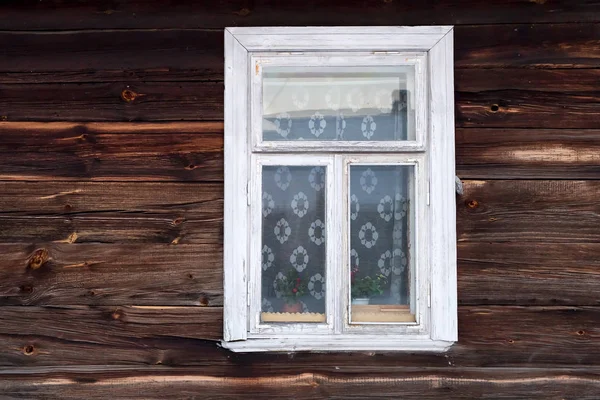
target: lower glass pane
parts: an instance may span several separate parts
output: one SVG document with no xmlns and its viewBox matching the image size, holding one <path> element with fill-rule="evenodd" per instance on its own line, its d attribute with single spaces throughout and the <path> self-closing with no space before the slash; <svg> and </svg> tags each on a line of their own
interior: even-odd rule
<svg viewBox="0 0 600 400">
<path fill-rule="evenodd" d="M 261 283 L 262 295 L 261 318 L 262 322 L 325 322 L 325 266 L 326 258 L 325 243 L 326 237 L 325 222 L 325 198 L 326 167 L 316 166 L 263 166 L 262 173 L 262 273 Z"/>
<path fill-rule="evenodd" d="M 414 274 L 411 268 L 411 258 L 410 249 L 412 225 L 412 214 L 411 209 L 413 186 L 414 167 L 403 165 L 352 165 L 350 169 L 350 256 L 351 306 L 350 319 L 352 323 L 374 323 L 415 322 L 414 314 L 411 310 Z"/>
</svg>

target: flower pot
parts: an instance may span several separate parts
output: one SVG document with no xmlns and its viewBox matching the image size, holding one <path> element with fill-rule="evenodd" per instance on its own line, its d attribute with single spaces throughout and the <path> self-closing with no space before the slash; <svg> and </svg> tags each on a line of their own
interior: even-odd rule
<svg viewBox="0 0 600 400">
<path fill-rule="evenodd" d="M 282 308 L 282 311 L 286 313 L 301 313 L 302 311 L 302 304 L 299 302 L 291 304 L 285 303 L 284 304 Z"/>
<path fill-rule="evenodd" d="M 368 298 L 353 298 L 352 300 L 352 304 L 355 305 L 368 305 L 370 299 Z"/>
</svg>

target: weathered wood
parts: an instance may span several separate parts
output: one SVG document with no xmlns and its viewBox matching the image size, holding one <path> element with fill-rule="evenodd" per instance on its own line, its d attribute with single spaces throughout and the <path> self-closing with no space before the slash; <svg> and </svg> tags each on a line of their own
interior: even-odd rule
<svg viewBox="0 0 600 400">
<path fill-rule="evenodd" d="M 571 243 L 598 242 L 600 238 L 600 216 L 597 211 L 598 198 L 600 198 L 600 181 L 522 181 L 498 180 L 494 181 L 464 181 L 464 195 L 457 200 L 457 225 L 459 241 L 472 241 L 491 242 L 496 241 L 527 242 L 534 246 L 533 242 L 554 242 Z"/>
<path fill-rule="evenodd" d="M 188 219 L 201 218 L 222 218 L 223 186 L 218 183 L 203 183 L 199 185 L 182 183 L 114 182 L 66 182 L 60 181 L 49 183 L 38 182 L 0 181 L 0 193 L 4 194 L 0 200 L 0 215 L 60 215 L 66 217 L 89 213 L 96 215 L 107 213 L 121 214 L 132 217 L 155 214 L 176 215 L 180 217 L 174 224 L 181 222 L 181 218 Z"/>
<path fill-rule="evenodd" d="M 0 85 L 0 120 L 41 121 L 155 121 L 200 120 L 223 120 L 223 82 L 185 82 L 173 83 L 151 82 L 141 82 L 133 84 L 116 83 L 46 84 L 22 84 Z"/>
<path fill-rule="evenodd" d="M 183 214 L 178 213 L 170 215 L 164 214 L 148 214 L 141 212 L 137 214 L 104 212 L 99 214 L 68 216 L 18 216 L 8 217 L 0 216 L 0 243 L 17 243 L 22 242 L 29 243 L 52 242 L 100 243 L 139 244 L 144 243 L 179 244 L 213 244 L 223 245 L 223 217 L 189 219 Z"/>
<path fill-rule="evenodd" d="M 5 181 L 0 183 L 0 236 L 0 242 L 38 242 L 65 241 L 77 243 L 93 242 L 148 243 L 210 243 L 217 244 L 222 243 L 223 189 L 221 184 L 206 183 L 200 186 L 190 184 L 172 183 L 112 182 L 108 183 L 92 182 L 57 182 L 49 183 Z"/>
<path fill-rule="evenodd" d="M 460 305 L 493 304 L 534 305 L 600 305 L 600 258 L 600 243 L 510 243 L 460 242 L 458 246 L 458 296 Z"/>
<path fill-rule="evenodd" d="M 71 123 L 0 122 L 0 180 L 37 180 L 74 179 L 154 181 L 168 180 L 187 181 L 223 181 L 223 126 L 222 122 L 192 123 L 175 122 L 165 124 L 139 123 Z"/>
<path fill-rule="evenodd" d="M 377 376 L 367 373 L 344 374 L 345 367 L 340 365 L 339 370 L 332 372 L 316 372 L 309 370 L 292 374 L 275 374 L 261 377 L 231 376 L 212 376 L 210 368 L 176 368 L 152 367 L 141 369 L 117 367 L 112 370 L 93 369 L 89 371 L 56 372 L 41 374 L 18 374 L 0 375 L 0 390 L 7 399 L 55 398 L 68 399 L 127 399 L 131 398 L 162 399 L 188 394 L 193 397 L 202 394 L 202 398 L 237 399 L 245 397 L 250 393 L 257 398 L 277 398 L 284 397 L 298 399 L 331 398 L 339 399 L 364 398 L 472 399 L 477 398 L 530 399 L 571 398 L 595 400 L 600 389 L 600 372 L 595 368 L 585 370 L 521 368 L 517 369 L 489 368 L 385 368 Z"/>
<path fill-rule="evenodd" d="M 223 304 L 223 289 L 222 250 L 220 245 L 115 245 L 51 243 L 33 245 L 0 245 L 0 305 L 75 305 L 116 305 L 218 306 Z M 36 263 L 36 257 L 43 257 Z"/>
<path fill-rule="evenodd" d="M 133 245 L 50 243 L 30 244 L 0 244 L 0 305 L 174 305 L 222 305 L 223 297 L 222 249 L 220 244 L 176 245 L 161 245 L 143 244 Z M 600 301 L 597 295 L 600 291 L 600 262 L 597 255 L 600 251 L 599 244 L 542 244 L 461 242 L 458 246 L 459 273 L 458 278 L 458 297 L 460 305 L 599 305 Z M 47 262 L 34 269 L 28 264 L 44 249 L 47 253 Z"/>
<path fill-rule="evenodd" d="M 326 368 L 338 366 L 355 367 L 363 371 L 381 370 L 390 365 L 401 366 L 448 366 L 548 366 L 552 365 L 573 366 L 598 365 L 600 358 L 600 342 L 595 339 L 600 333 L 597 322 L 600 317 L 600 307 L 519 307 L 499 306 L 477 307 L 465 306 L 459 307 L 459 342 L 445 354 L 416 354 L 387 352 L 372 356 L 358 353 L 296 354 L 292 360 L 285 354 L 248 354 L 234 355 L 203 340 L 218 340 L 222 334 L 222 309 L 218 307 L 176 307 L 172 308 L 134 307 L 18 307 L 6 306 L 0 308 L 0 366 L 5 367 L 122 364 L 152 365 L 158 363 L 171 366 L 210 365 L 219 373 L 225 372 L 221 368 L 244 365 L 255 368 L 258 375 L 262 365 L 268 364 L 270 370 L 280 373 L 308 366 Z"/>
<path fill-rule="evenodd" d="M 482 69 L 456 70 L 457 125 L 464 127 L 571 128 L 597 128 L 600 124 L 600 92 L 597 84 L 600 80 L 600 70 L 592 69 L 531 70 L 523 69 Z"/>
<path fill-rule="evenodd" d="M 426 1 L 418 3 L 406 1 L 366 2 L 357 0 L 328 2 L 291 0 L 284 2 L 269 0 L 252 1 L 242 0 L 221 1 L 217 3 L 195 2 L 158 2 L 145 0 L 127 1 L 119 0 L 108 3 L 101 1 L 72 2 L 66 3 L 56 0 L 42 2 L 28 0 L 19 2 L 5 1 L 0 8 L 0 12 L 4 17 L 0 24 L 2 30 L 124 29 L 131 28 L 222 28 L 230 26 L 347 25 L 403 25 L 468 24 L 600 21 L 600 7 L 597 2 L 581 0 L 538 1 L 516 0 L 508 2 L 500 0 L 487 1 L 484 5 L 478 1 Z M 33 12 L 37 18 L 29 18 Z"/>
<path fill-rule="evenodd" d="M 456 151 L 457 175 L 463 179 L 529 179 L 533 178 L 560 179 L 597 179 L 600 175 L 600 129 L 550 129 L 458 128 L 456 132 Z"/>
<path fill-rule="evenodd" d="M 598 66 L 600 40 L 600 26 L 596 24 L 534 24 L 532 25 L 496 25 L 456 27 L 455 32 L 455 64 L 456 68 L 507 67 L 562 68 L 594 68 Z"/>
<path fill-rule="evenodd" d="M 163 30 L 150 29 L 139 31 L 128 31 L 112 30 L 106 31 L 88 30 L 65 32 L 0 32 L 0 43 L 11 43 L 3 48 L 4 56 L 0 61 L 0 83 L 63 82 L 101 82 L 122 81 L 139 85 L 144 81 L 202 80 L 223 79 L 223 32 L 214 30 L 210 31 L 200 29 L 186 30 Z M 117 99 L 124 87 L 105 85 L 105 92 L 118 92 Z"/>
<path fill-rule="evenodd" d="M 74 123 L 0 122 L 0 180 L 77 180 L 88 178 L 95 180 L 146 181 L 180 180 L 185 181 L 223 181 L 223 126 L 221 122 L 119 123 Z M 457 128 L 456 133 L 457 174 L 464 179 L 554 178 L 559 179 L 596 179 L 600 173 L 600 130 Z M 473 80 L 473 86 L 481 85 L 479 80 Z"/>
<path fill-rule="evenodd" d="M 0 100 L 0 112 L 3 119 L 17 121 L 138 121 L 223 120 L 223 87 L 221 82 L 140 82 L 133 84 L 115 82 L 111 83 L 59 84 L 42 83 L 34 84 L 1 84 L 0 89 L 4 96 Z M 489 69 L 456 69 L 456 125 L 461 127 L 572 128 L 597 128 L 600 123 L 600 93 L 596 84 L 600 79 L 600 69 L 566 69 L 550 70 L 504 69 L 493 68 Z M 86 127 L 69 127 L 66 123 L 63 129 L 78 132 Z M 27 130 L 27 124 L 13 124 L 2 130 L 20 127 Z M 183 124 L 183 133 L 191 131 L 188 125 Z M 213 132 L 216 126 L 207 124 L 206 129 Z M 95 123 L 91 129 L 100 129 Z M 34 89 L 37 96 L 30 96 Z M 62 128 L 57 124 L 57 130 Z"/>
<path fill-rule="evenodd" d="M 148 86 L 149 81 L 202 81 L 223 79 L 223 30 L 184 30 L 174 29 L 160 30 L 153 29 L 137 31 L 110 30 L 106 31 L 89 30 L 58 32 L 0 32 L 0 43 L 11 43 L 3 48 L 4 57 L 0 58 L 0 84 L 18 84 L 15 88 L 1 85 L 2 97 L 17 96 L 18 92 L 28 92 L 31 98 L 40 96 L 40 102 L 49 101 L 49 91 L 62 89 L 51 101 L 67 100 L 73 97 L 81 99 L 88 92 L 87 98 L 97 101 L 96 118 L 100 118 L 107 105 L 119 100 L 120 93 L 128 85 L 146 94 L 146 99 L 156 99 L 165 90 L 159 85 Z M 542 24 L 530 25 L 459 26 L 455 28 L 455 68 L 531 67 L 558 68 L 597 68 L 600 57 L 600 27 L 596 24 Z M 179 102 L 190 101 L 198 93 L 197 86 L 181 83 L 184 87 L 171 93 L 182 97 Z M 26 85 L 29 83 L 86 83 L 84 91 L 72 85 L 41 87 Z M 361 14 L 361 25 L 365 25 L 365 17 Z M 339 23 L 340 15 L 330 20 Z M 127 116 L 136 117 L 131 110 Z M 104 82 L 122 82 L 111 85 Z M 390 25 L 399 25 L 398 20 Z M 282 20 L 274 25 L 281 26 Z M 98 86 L 92 82 L 104 83 Z M 36 96 L 30 95 L 35 90 Z"/>
</svg>

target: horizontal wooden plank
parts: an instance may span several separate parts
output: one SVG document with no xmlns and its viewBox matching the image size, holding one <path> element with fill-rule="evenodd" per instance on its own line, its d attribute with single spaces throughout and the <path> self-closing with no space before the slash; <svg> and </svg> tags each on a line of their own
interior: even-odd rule
<svg viewBox="0 0 600 400">
<path fill-rule="evenodd" d="M 511 243 L 461 242 L 458 246 L 458 300 L 461 305 L 491 304 L 536 305 L 600 305 L 600 243 L 540 243 L 532 244 L 527 242 Z"/>
<path fill-rule="evenodd" d="M 89 30 L 65 32 L 0 32 L 0 42 L 11 44 L 4 47 L 5 55 L 0 61 L 1 83 L 62 82 L 93 82 L 116 81 L 134 82 L 138 85 L 143 81 L 158 81 L 223 79 L 224 47 L 223 31 L 209 31 L 201 29 L 183 30 L 166 30 L 148 29 L 139 31 L 127 31 L 115 30 L 105 31 Z M 105 91 L 116 90 L 121 91 L 114 87 L 105 86 Z"/>
<path fill-rule="evenodd" d="M 497 25 L 456 27 L 455 32 L 455 68 L 479 68 L 483 67 L 492 68 L 504 67 L 547 68 L 597 68 L 600 55 L 598 51 L 600 44 L 600 26 L 596 24 L 529 24 L 525 25 Z"/>
<path fill-rule="evenodd" d="M 118 123 L 11 122 L 0 122 L 0 180 L 79 180 L 84 179 L 116 181 L 208 181 L 223 182 L 223 124 L 219 122 Z M 596 179 L 600 171 L 600 130 L 465 128 L 458 128 L 456 132 L 456 151 L 457 173 L 462 179 L 511 179 L 515 178 Z"/>
<path fill-rule="evenodd" d="M 43 374 L 0 374 L 0 390 L 7 399 L 57 398 L 66 399 L 128 399 L 133 398 L 158 399 L 186 397 L 191 393 L 210 393 L 212 398 L 227 399 L 239 399 L 251 393 L 255 398 L 286 398 L 303 399 L 326 398 L 367 398 L 470 399 L 480 398 L 525 399 L 573 398 L 595 400 L 600 389 L 600 376 L 597 368 L 587 369 L 478 368 L 385 368 L 378 373 L 344 373 L 345 367 L 340 365 L 338 372 L 320 373 L 309 370 L 288 375 L 282 374 L 260 376 L 258 371 L 252 376 L 212 376 L 210 368 L 176 368 L 152 367 L 141 369 L 108 368 L 65 372 L 55 372 Z"/>
<path fill-rule="evenodd" d="M 160 183 L 136 182 L 88 182 L 84 181 L 72 182 L 36 182 L 0 181 L 0 216 L 33 215 L 37 216 L 58 215 L 65 217 L 89 214 L 100 215 L 104 213 L 112 213 L 130 217 L 149 215 L 174 215 L 174 224 L 181 223 L 183 219 L 206 218 L 221 218 L 223 210 L 223 185 L 219 183 L 208 183 L 196 184 L 164 182 Z"/>
<path fill-rule="evenodd" d="M 133 84 L 113 83 L 25 84 L 0 85 L 0 120 L 41 121 L 167 121 L 190 120 L 223 120 L 223 82 L 190 82 L 184 83 L 140 82 Z"/>
<path fill-rule="evenodd" d="M 124 29 L 131 28 L 223 28 L 227 26 L 249 26 L 360 25 L 407 25 L 511 23 L 599 21 L 600 7 L 596 2 L 581 0 L 570 1 L 562 0 L 549 2 L 520 0 L 511 1 L 493 0 L 483 4 L 477 1 L 451 0 L 419 3 L 411 2 L 397 2 L 331 1 L 327 2 L 291 0 L 284 2 L 269 0 L 252 1 L 236 0 L 221 1 L 217 3 L 195 2 L 160 2 L 143 0 L 131 1 L 118 0 L 108 3 L 97 0 L 93 1 L 64 3 L 58 0 L 42 1 L 27 0 L 22 2 L 5 1 L 0 8 L 0 12 L 4 17 L 0 24 L 2 30 Z M 37 18 L 29 18 L 34 12 Z"/>
<path fill-rule="evenodd" d="M 455 82 L 456 86 L 456 126 L 469 127 L 564 128 L 597 128 L 600 124 L 600 94 L 597 83 L 600 79 L 600 70 L 591 69 L 530 70 L 524 69 L 484 69 L 456 70 Z"/>
<path fill-rule="evenodd" d="M 223 82 L 143 82 L 132 84 L 114 82 L 110 83 L 61 84 L 53 83 L 21 84 L 0 84 L 0 91 L 5 95 L 0 99 L 1 117 L 9 121 L 135 121 L 223 120 Z M 600 79 L 600 69 L 567 69 L 549 70 L 507 69 L 492 68 L 488 69 L 456 69 L 456 125 L 460 127 L 549 128 L 597 128 L 600 123 L 600 92 L 596 84 Z M 72 137 L 80 137 L 74 133 L 88 129 L 84 124 L 69 126 L 56 124 L 56 132 L 49 127 L 44 129 L 50 134 L 59 135 L 58 130 L 62 129 Z M 9 125 L 1 130 L 21 128 L 30 132 L 32 124 Z M 91 124 L 89 135 L 106 133 L 96 124 Z M 216 125 L 192 125 L 215 134 Z M 180 122 L 184 134 L 190 132 L 190 126 Z M 127 133 L 145 133 L 124 127 Z M 123 123 L 110 128 L 111 134 Z M 89 146 L 89 139 L 78 139 Z M 156 128 L 153 124 L 150 128 L 156 133 Z M 32 91 L 36 91 L 36 96 L 31 96 Z"/>
<path fill-rule="evenodd" d="M 37 180 L 74 179 L 152 181 L 174 180 L 179 181 L 223 181 L 223 122 L 186 123 L 176 122 L 159 124 L 155 123 L 72 123 L 0 122 L 0 180 Z"/>
<path fill-rule="evenodd" d="M 120 305 L 217 306 L 223 304 L 222 245 L 124 245 L 45 243 L 26 245 L 0 245 L 0 305 L 41 305 Z"/>
<path fill-rule="evenodd" d="M 37 242 L 20 244 L 0 244 L 0 305 L 166 305 L 175 306 L 190 305 L 215 306 L 222 305 L 223 295 L 222 244 L 167 245 L 145 244 L 90 244 Z M 511 243 L 461 242 L 458 246 L 458 299 L 460 305 L 599 305 L 600 279 L 600 245 L 596 243 L 574 244 L 543 243 L 533 246 L 528 243 Z"/>
<path fill-rule="evenodd" d="M 51 32 L 12 32 L 0 31 L 0 42 L 11 44 L 3 48 L 5 56 L 0 59 L 0 84 L 16 84 L 15 89 L 1 85 L 2 97 L 17 97 L 17 91 L 35 92 L 40 102 L 47 101 L 48 91 L 63 89 L 61 94 L 55 94 L 56 99 L 80 99 L 87 93 L 88 98 L 98 98 L 98 114 L 119 99 L 120 94 L 127 84 L 145 94 L 148 102 L 159 99 L 160 86 L 149 87 L 146 83 L 152 81 L 202 81 L 223 79 L 223 30 L 148 29 L 144 30 L 86 30 Z M 492 68 L 497 67 L 540 68 L 597 68 L 600 57 L 600 28 L 597 23 L 572 24 L 460 26 L 455 28 L 455 67 L 460 68 Z M 187 83 L 174 92 L 190 101 L 198 91 L 196 86 Z M 84 91 L 72 86 L 35 87 L 26 85 L 32 83 L 72 83 L 87 84 Z M 121 82 L 121 85 L 88 86 L 93 82 Z M 133 119 L 137 115 L 130 109 L 125 116 Z M 340 24 L 340 14 L 328 21 Z M 361 25 L 365 25 L 365 16 L 360 13 Z M 487 9 L 488 4 L 478 6 Z M 391 25 L 399 25 L 397 19 Z M 428 2 L 426 8 L 434 7 Z M 279 27 L 282 21 L 277 21 Z"/>
<path fill-rule="evenodd" d="M 534 242 L 587 243 L 600 241 L 600 214 L 598 214 L 597 204 L 600 197 L 600 181 L 561 181 L 491 180 L 487 181 L 465 181 L 464 195 L 457 199 L 457 219 L 458 241 L 499 242 L 503 241 L 518 242 L 528 242 L 532 247 Z"/>
<path fill-rule="evenodd" d="M 200 186 L 182 183 L 104 182 L 29 182 L 5 181 L 0 183 L 0 242 L 48 242 L 57 241 L 79 243 L 93 242 L 110 243 L 207 243 L 222 244 L 223 194 L 223 184 L 206 183 Z"/>
<path fill-rule="evenodd" d="M 456 133 L 456 167 L 458 176 L 464 179 L 596 179 L 600 176 L 600 129 L 528 129 L 478 128 L 457 128 Z"/>
<path fill-rule="evenodd" d="M 287 354 L 233 354 L 205 340 L 219 340 L 222 324 L 220 307 L 176 307 L 172 308 L 134 307 L 34 307 L 0 306 L 0 367 L 26 367 L 87 365 L 156 365 L 183 366 L 188 365 L 207 366 L 216 374 L 226 373 L 231 366 L 262 369 L 284 373 L 306 367 L 323 369 L 340 367 L 354 368 L 356 372 L 380 371 L 389 366 L 471 366 L 475 367 L 554 366 L 578 367 L 598 364 L 600 359 L 599 325 L 600 307 L 517 307 L 501 306 L 475 307 L 459 306 L 459 342 L 445 354 L 378 353 L 374 354 L 346 353 L 313 354 L 299 353 L 290 358 Z"/>
</svg>

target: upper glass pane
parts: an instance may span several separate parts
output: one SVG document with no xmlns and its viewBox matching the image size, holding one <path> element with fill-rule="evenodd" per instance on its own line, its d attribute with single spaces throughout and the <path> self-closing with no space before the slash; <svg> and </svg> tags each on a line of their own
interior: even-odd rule
<svg viewBox="0 0 600 400">
<path fill-rule="evenodd" d="M 277 66 L 265 66 L 263 72 L 262 102 L 263 106 L 262 128 L 264 141 L 294 141 L 298 140 L 321 141 L 415 141 L 415 125 L 414 97 L 415 89 L 415 73 L 414 66 L 402 65 L 396 66 L 319 67 Z"/>
<path fill-rule="evenodd" d="M 326 167 L 320 166 L 264 166 L 262 170 L 262 285 L 261 321 L 266 322 L 325 322 L 325 307 L 326 217 L 325 212 L 326 192 Z"/>
</svg>

